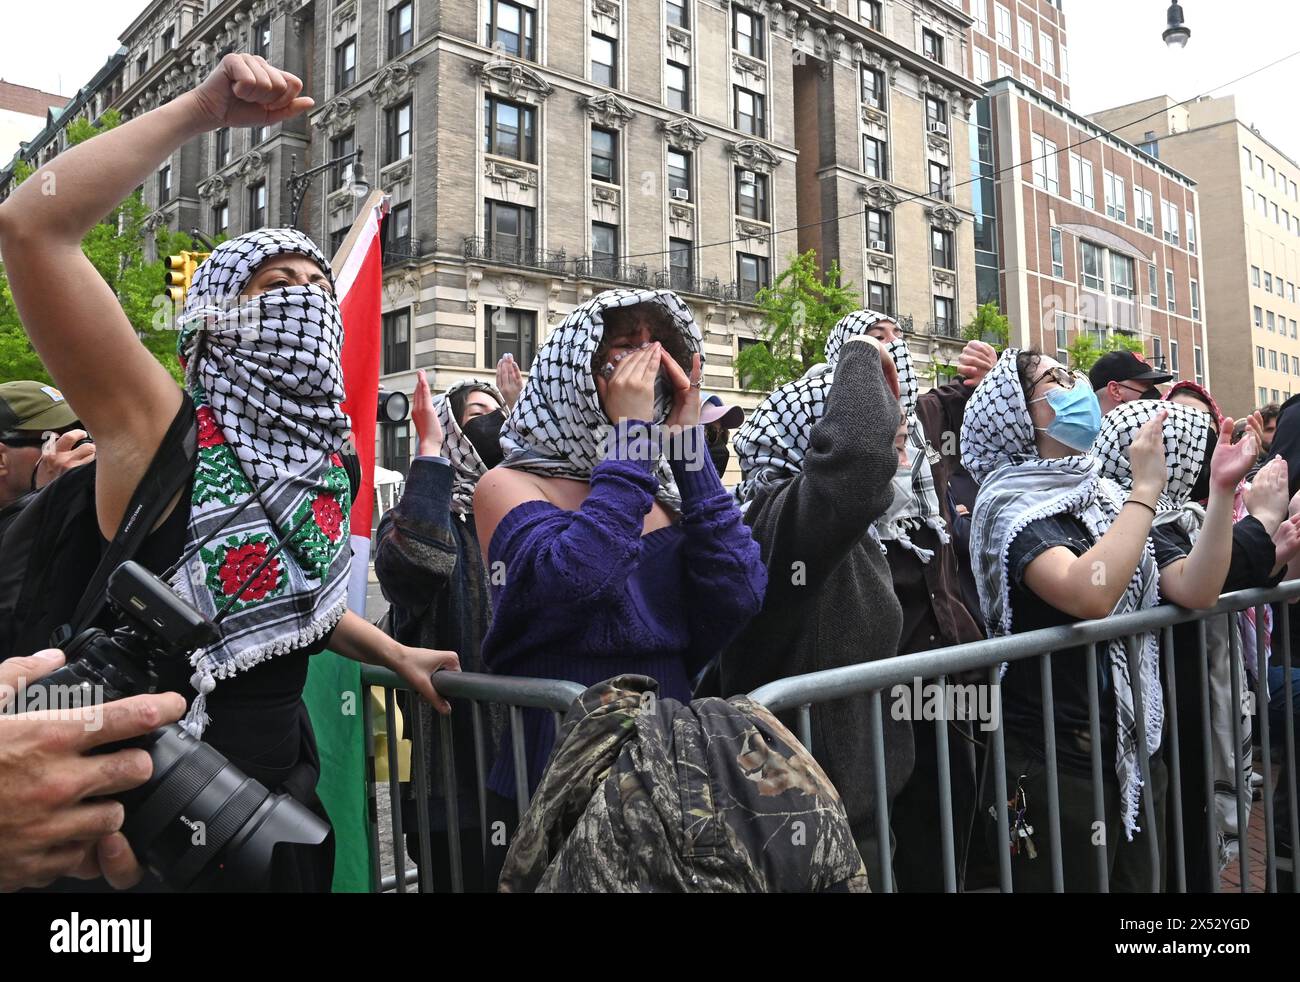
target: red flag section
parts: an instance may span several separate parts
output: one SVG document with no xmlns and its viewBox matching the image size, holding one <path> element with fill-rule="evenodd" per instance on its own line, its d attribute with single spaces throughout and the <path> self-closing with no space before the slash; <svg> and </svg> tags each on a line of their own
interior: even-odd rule
<svg viewBox="0 0 1300 982">
<path fill-rule="evenodd" d="M 362 484 L 351 512 L 351 523 L 354 535 L 368 536 L 371 528 L 374 499 L 374 479 L 377 405 L 380 367 L 381 331 L 382 247 L 376 218 L 372 236 L 369 224 L 344 266 L 345 275 L 359 254 L 355 275 L 347 282 L 339 281 L 340 303 L 345 332 L 342 357 L 345 391 L 344 409 L 351 421 L 354 446 L 361 463 Z"/>
</svg>

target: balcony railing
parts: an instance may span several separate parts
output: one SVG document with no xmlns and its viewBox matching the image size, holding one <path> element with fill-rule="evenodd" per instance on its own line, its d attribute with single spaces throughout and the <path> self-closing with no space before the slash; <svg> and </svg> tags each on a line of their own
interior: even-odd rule
<svg viewBox="0 0 1300 982">
<path fill-rule="evenodd" d="M 652 282 L 652 276 L 648 266 L 623 263 L 612 257 L 594 256 L 582 256 L 574 259 L 574 275 L 581 278 L 605 280 L 639 288 L 648 288 Z"/>
<path fill-rule="evenodd" d="M 478 260 L 545 270 L 561 275 L 565 273 L 567 260 L 564 250 L 546 250 L 538 248 L 533 240 L 514 237 L 473 236 L 464 238 L 462 251 L 465 259 Z"/>
<path fill-rule="evenodd" d="M 399 238 L 391 239 L 384 244 L 383 259 L 383 265 L 387 267 L 417 260 L 423 256 L 421 245 L 421 238 L 407 236 Z"/>
<path fill-rule="evenodd" d="M 956 321 L 949 319 L 939 319 L 927 322 L 927 326 L 930 333 L 935 336 L 956 340 L 962 340 L 962 332 Z"/>
</svg>

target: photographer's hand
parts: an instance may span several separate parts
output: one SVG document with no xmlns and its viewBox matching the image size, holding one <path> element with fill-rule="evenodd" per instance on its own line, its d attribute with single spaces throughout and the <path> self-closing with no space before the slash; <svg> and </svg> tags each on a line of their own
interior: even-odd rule
<svg viewBox="0 0 1300 982">
<path fill-rule="evenodd" d="M 39 490 L 66 472 L 95 459 L 95 447 L 93 443 L 86 443 L 77 447 L 78 442 L 87 438 L 88 434 L 84 430 L 76 429 L 52 438 L 42 448 L 42 454 L 35 471 L 33 482 L 35 489 Z"/>
<path fill-rule="evenodd" d="M 94 877 L 103 873 L 115 887 L 130 886 L 139 872 L 129 848 L 114 855 L 103 839 L 118 840 L 125 813 L 121 804 L 104 798 L 139 786 L 148 780 L 153 770 L 149 755 L 141 749 L 125 749 L 107 753 L 92 753 L 96 748 L 143 735 L 184 715 L 185 701 L 178 693 L 139 696 L 63 714 L 52 711 L 0 715 L 0 891 L 47 885 L 62 876 Z M 0 710 L 16 698 L 25 686 L 63 665 L 63 653 L 53 650 L 0 663 Z"/>
</svg>

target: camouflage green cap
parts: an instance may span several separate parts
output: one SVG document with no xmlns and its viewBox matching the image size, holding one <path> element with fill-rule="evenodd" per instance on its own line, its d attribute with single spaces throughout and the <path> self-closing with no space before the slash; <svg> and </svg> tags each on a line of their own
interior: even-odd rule
<svg viewBox="0 0 1300 982">
<path fill-rule="evenodd" d="M 0 384 L 0 438 L 15 431 L 34 432 L 65 429 L 78 423 L 78 418 L 59 390 L 53 386 L 35 381 L 17 381 Z"/>
</svg>

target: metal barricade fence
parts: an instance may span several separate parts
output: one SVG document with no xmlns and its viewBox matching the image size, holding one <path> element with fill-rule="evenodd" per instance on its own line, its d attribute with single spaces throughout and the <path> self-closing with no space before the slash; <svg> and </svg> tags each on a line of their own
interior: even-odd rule
<svg viewBox="0 0 1300 982">
<path fill-rule="evenodd" d="M 1138 680 L 1139 636 L 1159 631 L 1166 714 L 1163 744 L 1168 753 L 1170 819 L 1168 829 L 1169 890 L 1185 891 L 1184 818 L 1180 809 L 1185 770 L 1195 766 L 1206 787 L 1206 836 L 1214 888 L 1217 892 L 1218 856 L 1211 759 L 1209 670 L 1206 625 L 1212 618 L 1227 618 L 1233 707 L 1242 705 L 1239 677 L 1243 654 L 1237 624 L 1238 612 L 1255 610 L 1256 651 L 1264 651 L 1266 605 L 1275 604 L 1278 614 L 1272 629 L 1273 666 L 1284 668 L 1284 777 L 1295 774 L 1294 710 L 1292 705 L 1288 602 L 1300 598 L 1300 579 L 1273 588 L 1225 594 L 1214 608 L 1198 612 L 1171 606 L 884 659 L 775 681 L 748 694 L 774 712 L 795 711 L 797 737 L 813 754 L 811 715 L 815 705 L 865 693 L 871 706 L 869 779 L 874 782 L 876 803 L 887 801 L 882 693 L 900 684 L 929 679 L 946 688 L 951 675 L 985 669 L 998 720 L 989 733 L 993 788 L 1008 789 L 1000 665 L 1038 657 L 1041 680 L 1044 760 L 1048 792 L 1047 817 L 1052 889 L 1064 890 L 1054 692 L 1052 681 L 1053 652 L 1082 647 L 1086 654 L 1093 819 L 1105 825 L 1103 768 L 1114 774 L 1114 761 L 1102 761 L 1098 684 L 1098 647 L 1118 638 L 1125 642 L 1130 679 Z M 1203 760 L 1196 762 L 1179 761 L 1176 675 L 1172 628 L 1187 623 L 1197 624 L 1198 679 L 1183 681 L 1200 689 Z M 1279 861 L 1274 816 L 1271 738 L 1266 664 L 1260 663 L 1254 691 L 1263 767 L 1263 802 L 1266 850 L 1265 890 L 1276 891 Z M 942 699 L 940 715 L 934 719 L 940 813 L 940 851 L 945 891 L 955 892 L 958 884 L 948 749 L 948 699 Z M 1233 712 L 1233 747 L 1241 890 L 1249 890 L 1250 862 L 1246 807 L 1251 790 L 1241 779 L 1244 762 L 1240 712 Z M 874 809 L 881 876 L 871 889 L 894 892 L 888 807 Z M 998 884 L 1005 893 L 1013 889 L 1008 808 L 996 806 Z M 1143 725 L 1145 686 L 1134 685 L 1137 746 L 1144 788 L 1151 788 L 1151 758 Z M 1297 843 L 1296 781 L 1286 779 L 1290 845 Z M 1152 865 L 1152 890 L 1161 889 L 1158 835 L 1145 834 Z M 1094 844 L 1097 882 L 1101 891 L 1108 890 L 1108 853 Z M 1152 794 L 1143 793 L 1140 825 L 1150 831 L 1157 827 Z M 986 799 L 976 795 L 977 810 Z"/>
<path fill-rule="evenodd" d="M 415 710 L 406 715 L 412 742 L 411 771 L 419 853 L 425 860 L 412 869 L 406 866 L 395 698 L 396 690 L 412 691 L 404 681 L 386 669 L 362 665 L 362 687 L 379 686 L 384 688 L 389 796 L 393 854 L 398 872 L 385 877 L 381 874 L 377 804 L 373 716 L 368 699 L 362 699 L 366 749 L 372 892 L 404 891 L 415 882 L 423 893 L 433 890 L 430 807 L 425 750 L 424 718 Z M 478 814 L 482 848 L 486 854 L 488 833 L 487 778 L 495 748 L 489 750 L 485 705 L 504 706 L 509 714 L 517 813 L 521 820 L 530 800 L 522 710 L 532 708 L 552 711 L 558 734 L 563 714 L 586 688 L 576 683 L 545 679 L 529 679 L 465 672 L 441 672 L 436 676 L 438 692 L 446 699 L 469 701 L 472 715 Z M 443 780 L 442 794 L 446 813 L 449 873 L 453 892 L 464 891 L 460 835 L 461 827 L 451 717 L 437 716 L 439 750 Z"/>
<path fill-rule="evenodd" d="M 1008 788 L 1000 665 L 1038 657 L 1041 670 L 1043 742 L 1048 792 L 1047 811 L 1052 888 L 1064 890 L 1052 654 L 1083 647 L 1087 671 L 1093 816 L 1105 824 L 1103 774 L 1115 763 L 1102 760 L 1097 648 L 1115 639 L 1125 639 L 1130 678 L 1140 680 L 1137 637 L 1161 631 L 1161 667 L 1166 706 L 1164 743 L 1169 759 L 1169 889 L 1186 890 L 1183 848 L 1185 823 L 1180 806 L 1185 771 L 1193 767 L 1205 783 L 1207 854 L 1217 891 L 1218 859 L 1211 760 L 1209 673 L 1206 625 L 1212 618 L 1228 618 L 1234 707 L 1242 704 L 1238 676 L 1243 656 L 1236 620 L 1240 611 L 1256 610 L 1256 651 L 1264 651 L 1265 605 L 1277 604 L 1278 615 L 1272 629 L 1273 665 L 1284 667 L 1284 776 L 1296 774 L 1288 602 L 1300 598 L 1300 579 L 1273 588 L 1226 594 L 1215 607 L 1201 612 L 1167 607 L 900 656 L 774 681 L 748 694 L 774 712 L 795 712 L 797 738 L 816 756 L 811 723 L 813 706 L 865 693 L 871 703 L 871 760 L 864 763 L 864 778 L 874 782 L 876 802 L 886 801 L 883 693 L 896 685 L 929 679 L 945 687 L 952 675 L 985 669 L 998 722 L 989 732 L 994 788 Z M 487 776 L 496 748 L 489 749 L 485 706 L 502 706 L 508 713 L 517 812 L 521 819 L 529 804 L 529 789 L 522 709 L 533 708 L 552 712 L 558 733 L 563 715 L 586 687 L 572 682 L 445 671 L 436 676 L 437 689 L 445 698 L 471 702 L 479 832 L 485 854 L 488 834 Z M 383 686 L 385 697 L 392 846 L 398 872 L 385 877 L 380 871 L 373 721 L 368 699 L 362 699 L 368 773 L 372 890 L 404 892 L 415 882 L 423 892 L 433 890 L 429 859 L 407 868 L 402 816 L 395 709 L 395 690 L 411 690 L 398 676 L 384 669 L 362 666 L 362 686 Z M 1191 681 L 1200 693 L 1203 760 L 1191 763 L 1179 760 L 1176 673 L 1173 656 L 1173 627 L 1187 623 L 1197 624 L 1198 677 Z M 947 699 L 934 721 L 944 890 L 959 889 L 948 746 Z M 462 891 L 461 828 L 451 718 L 438 716 L 439 740 L 451 890 Z M 1278 873 L 1266 665 L 1260 663 L 1255 690 L 1263 768 L 1267 890 L 1276 891 Z M 417 711 L 406 716 L 412 741 L 411 776 L 420 857 L 430 857 L 430 793 L 426 778 L 424 722 Z M 875 817 L 881 875 L 871 889 L 893 893 L 889 809 L 877 807 Z M 1005 893 L 1013 889 L 1008 809 L 996 807 L 998 884 Z M 1249 833 L 1245 807 L 1252 789 L 1236 780 L 1241 889 L 1249 889 Z M 1299 841 L 1296 781 L 1286 780 L 1290 843 Z M 1151 788 L 1151 759 L 1143 726 L 1137 725 L 1138 756 L 1145 788 Z M 1233 773 L 1240 778 L 1244 763 L 1240 714 L 1233 712 Z M 1159 890 L 1160 859 L 1157 835 L 1144 835 L 1152 863 L 1152 890 Z M 1095 848 L 1098 884 L 1108 890 L 1107 848 Z M 1142 794 L 1142 826 L 1156 826 L 1152 795 Z M 1135 720 L 1143 720 L 1144 686 L 1135 687 Z"/>
</svg>

